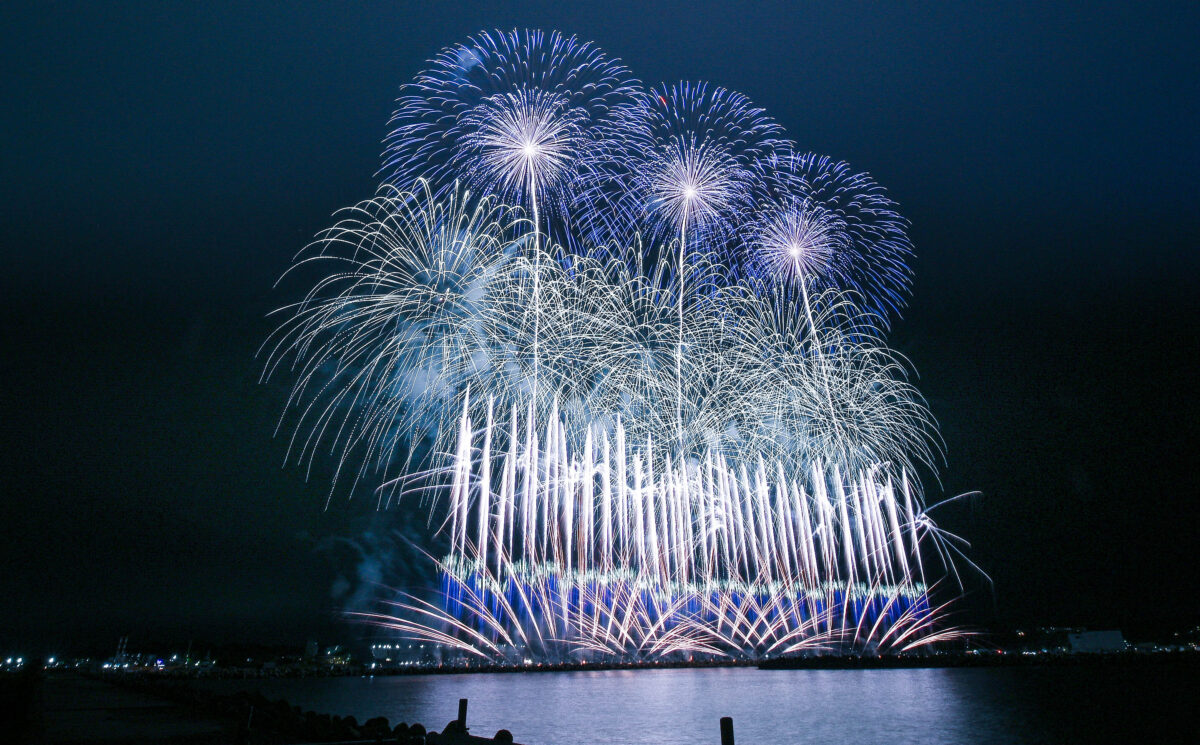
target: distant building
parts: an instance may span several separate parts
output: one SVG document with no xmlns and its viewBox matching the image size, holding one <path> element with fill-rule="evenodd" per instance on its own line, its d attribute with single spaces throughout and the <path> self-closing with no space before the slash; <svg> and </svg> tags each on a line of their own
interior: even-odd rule
<svg viewBox="0 0 1200 745">
<path fill-rule="evenodd" d="M 306 643 L 303 657 L 307 660 L 311 660 L 317 657 L 318 651 L 318 645 L 316 639 L 309 638 Z"/>
<path fill-rule="evenodd" d="M 341 645 L 335 645 L 326 649 L 322 658 L 325 663 L 332 665 L 347 665 L 352 664 L 353 660 L 350 651 Z"/>
<path fill-rule="evenodd" d="M 373 659 L 378 663 L 384 663 L 391 662 L 400 656 L 400 645 L 377 643 L 371 645 L 371 654 Z M 395 645 L 395 651 L 392 649 Z"/>
<path fill-rule="evenodd" d="M 1120 630 L 1103 630 L 1099 631 L 1085 631 L 1067 634 L 1071 652 L 1080 653 L 1099 653 L 1118 652 L 1127 650 L 1127 644 Z"/>
</svg>

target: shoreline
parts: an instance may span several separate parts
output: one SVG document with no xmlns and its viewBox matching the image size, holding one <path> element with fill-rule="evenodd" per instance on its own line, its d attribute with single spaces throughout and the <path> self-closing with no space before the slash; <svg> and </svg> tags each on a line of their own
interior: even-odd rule
<svg viewBox="0 0 1200 745">
<path fill-rule="evenodd" d="M 757 669 L 764 670 L 913 669 L 1047 667 L 1092 667 L 1156 665 L 1177 663 L 1182 664 L 1200 664 L 1200 652 L 1190 651 L 1145 653 L 1132 651 L 1102 653 L 1050 654 L 1003 653 L 985 654 L 943 654 L 920 657 L 898 656 L 865 657 L 861 656 L 831 657 L 784 657 L 758 662 Z"/>
<path fill-rule="evenodd" d="M 372 668 L 356 665 L 343 668 L 250 670 L 244 669 L 213 670 L 194 672 L 184 670 L 140 671 L 135 673 L 165 680 L 253 680 L 440 675 L 565 673 L 599 671 L 734 668 L 756 668 L 760 670 L 818 670 L 905 669 L 1118 666 L 1135 666 L 1169 664 L 1200 664 L 1200 651 L 1141 652 L 1125 651 L 1107 653 L 1051 654 L 998 653 L 865 656 L 857 655 L 838 656 L 832 655 L 785 657 L 763 660 L 701 660 L 697 661 L 565 663 L 530 665 L 440 665 Z M 100 672 L 101 677 L 119 680 L 131 672 Z"/>
</svg>

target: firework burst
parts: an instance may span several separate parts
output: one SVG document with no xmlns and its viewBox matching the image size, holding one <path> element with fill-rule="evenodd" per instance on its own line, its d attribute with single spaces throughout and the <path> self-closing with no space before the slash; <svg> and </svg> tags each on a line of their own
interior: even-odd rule
<svg viewBox="0 0 1200 745">
<path fill-rule="evenodd" d="M 491 369 L 484 319 L 489 318 L 489 285 L 511 258 L 520 217 L 489 199 L 473 200 L 462 190 L 435 200 L 428 184 L 422 180 L 410 191 L 383 186 L 375 197 L 338 213 L 339 220 L 300 253 L 290 273 L 316 265 L 329 267 L 302 301 L 279 310 L 290 315 L 263 346 L 267 359 L 263 379 L 288 365 L 297 379 L 288 403 L 299 410 L 289 452 L 310 464 L 324 441 L 338 456 L 334 484 L 356 452 L 361 463 L 355 472 L 356 480 L 373 467 L 385 474 L 398 447 L 421 440 L 421 434 L 437 426 L 427 413 L 456 400 L 460 385 Z"/>
<path fill-rule="evenodd" d="M 478 34 L 464 43 L 443 50 L 413 82 L 403 88 L 386 142 L 382 172 L 390 182 L 405 185 L 420 177 L 428 178 L 439 192 L 459 180 L 469 184 L 479 195 L 494 195 L 539 214 L 533 225 L 537 232 L 547 227 L 541 220 L 566 217 L 579 181 L 575 172 L 585 153 L 610 135 L 613 111 L 633 99 L 637 84 L 626 67 L 593 44 L 552 31 L 522 30 Z M 551 237 L 563 242 L 562 232 Z"/>
<path fill-rule="evenodd" d="M 780 159 L 771 170 L 753 219 L 744 228 L 750 239 L 742 242 L 739 264 L 747 274 L 766 279 L 778 278 L 803 282 L 817 293 L 829 289 L 855 292 L 860 309 L 875 316 L 880 327 L 886 330 L 890 318 L 905 307 L 911 284 L 911 272 L 907 265 L 913 254 L 905 219 L 898 214 L 896 205 L 870 175 L 855 171 L 846 163 L 809 153 Z"/>
<path fill-rule="evenodd" d="M 711 254 L 725 249 L 765 186 L 765 171 L 791 149 L 780 126 L 741 94 L 704 84 L 681 83 L 647 90 L 615 111 L 610 137 L 586 157 L 588 187 L 579 191 L 578 203 L 582 206 L 579 227 L 595 244 L 629 245 L 636 232 L 652 245 L 673 238 L 693 244 L 687 250 Z"/>
<path fill-rule="evenodd" d="M 443 581 L 441 605 L 410 596 L 388 602 L 387 612 L 365 615 L 372 622 L 483 658 L 503 660 L 514 650 L 557 662 L 594 656 L 642 660 L 684 655 L 751 657 L 807 650 L 864 649 L 903 651 L 948 638 L 955 632 L 934 626 L 940 610 L 930 606 L 920 545 L 930 543 L 944 557 L 950 538 L 934 528 L 902 471 L 898 483 L 877 466 L 853 476 L 817 463 L 798 477 L 788 475 L 782 463 L 745 468 L 709 450 L 698 463 L 674 462 L 650 438 L 639 444 L 618 424 L 613 437 L 591 429 L 579 448 L 570 444 L 563 420 L 553 420 L 540 432 L 533 415 L 514 411 L 495 420 L 490 402 L 485 420 L 475 425 L 464 402 L 457 453 L 446 469 L 450 476 L 443 528 L 450 542 L 449 555 L 436 562 Z"/>
</svg>

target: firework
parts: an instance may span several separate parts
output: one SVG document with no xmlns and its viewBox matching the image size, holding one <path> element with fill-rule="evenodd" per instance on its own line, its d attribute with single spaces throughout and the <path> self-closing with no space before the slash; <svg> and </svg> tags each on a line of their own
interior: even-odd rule
<svg viewBox="0 0 1200 745">
<path fill-rule="evenodd" d="M 739 264 L 750 276 L 799 282 L 815 292 L 831 289 L 855 292 L 860 310 L 875 316 L 880 327 L 886 329 L 891 315 L 899 313 L 905 306 L 911 283 L 911 272 L 907 264 L 913 253 L 905 219 L 898 214 L 895 204 L 869 174 L 854 171 L 847 163 L 810 153 L 783 157 L 773 164 L 754 217 L 744 228 L 750 238 L 740 244 L 741 255 Z"/>
<path fill-rule="evenodd" d="M 383 168 L 393 185 L 345 212 L 298 257 L 293 273 L 328 267 L 267 343 L 264 378 L 289 368 L 297 379 L 287 407 L 296 410 L 291 452 L 308 465 L 325 446 L 356 484 L 367 477 L 383 504 L 399 498 L 423 500 L 449 551 L 435 562 L 442 584 L 439 603 L 407 593 L 367 620 L 409 636 L 498 661 L 517 654 L 558 661 L 592 655 L 635 660 L 687 655 L 757 656 L 811 649 L 905 650 L 956 636 L 931 598 L 929 556 L 953 574 L 963 544 L 932 521 L 915 472 L 934 470 L 942 448 L 933 417 L 910 378 L 910 365 L 881 339 L 908 292 L 910 244 L 894 204 L 870 177 L 828 158 L 797 154 L 777 124 L 740 94 L 699 83 L 642 90 L 622 65 L 590 44 L 555 33 L 518 31 L 480 35 L 442 52 L 400 97 Z"/>
<path fill-rule="evenodd" d="M 395 182 L 406 183 L 418 175 L 444 185 L 459 178 L 481 194 L 492 195 L 527 208 L 531 214 L 535 248 L 540 247 L 543 215 L 566 218 L 575 188 L 581 181 L 575 169 L 589 148 L 607 134 L 611 110 L 630 99 L 636 89 L 627 69 L 591 44 L 552 31 L 518 30 L 480 34 L 463 44 L 443 51 L 403 94 L 394 117 L 383 168 Z M 539 334 L 534 333 L 533 380 L 535 388 L 540 371 Z M 533 309 L 535 321 L 540 317 L 539 272 L 535 266 Z"/>
<path fill-rule="evenodd" d="M 921 509 L 904 471 L 896 482 L 878 467 L 852 475 L 816 461 L 808 473 L 789 476 L 780 462 L 747 468 L 709 450 L 698 462 L 673 462 L 652 438 L 637 444 L 619 423 L 612 438 L 604 430 L 589 430 L 581 448 L 572 447 L 562 420 L 551 420 L 542 432 L 532 415 L 514 409 L 495 416 L 492 400 L 478 429 L 463 404 L 457 452 L 447 468 L 450 494 L 443 527 L 449 538 L 449 554 L 437 563 L 443 578 L 444 604 L 434 605 L 411 596 L 391 603 L 396 613 L 370 614 L 368 618 L 409 635 L 489 659 L 504 659 L 509 648 L 557 662 L 592 655 L 624 659 L 648 659 L 693 654 L 741 657 L 838 648 L 910 650 L 954 633 L 934 626 L 939 610 L 930 607 L 920 549 L 923 542 L 947 542 Z"/>
<path fill-rule="evenodd" d="M 360 457 L 356 480 L 373 467 L 386 475 L 393 454 L 402 443 L 419 441 L 422 432 L 437 425 L 426 413 L 456 399 L 459 387 L 488 367 L 482 320 L 488 316 L 488 285 L 510 259 L 519 216 L 488 199 L 470 200 L 464 191 L 434 200 L 428 183 L 420 180 L 410 192 L 384 185 L 375 197 L 338 213 L 338 223 L 323 232 L 297 256 L 292 273 L 317 264 L 328 269 L 302 301 L 279 310 L 290 315 L 263 346 L 268 357 L 264 380 L 290 360 L 296 380 L 288 403 L 300 411 L 289 451 L 310 464 L 324 441 L 338 456 L 334 483 L 355 452 Z"/>
<path fill-rule="evenodd" d="M 439 191 L 460 180 L 478 192 L 524 207 L 533 215 L 535 235 L 547 226 L 538 218 L 565 217 L 579 182 L 575 168 L 589 150 L 611 136 L 612 112 L 632 100 L 637 85 L 626 67 L 593 44 L 555 32 L 518 30 L 477 34 L 464 43 L 443 50 L 412 83 L 404 87 L 387 137 L 382 172 L 391 183 L 407 185 L 417 178 L 428 178 Z"/>
<path fill-rule="evenodd" d="M 586 158 L 589 182 L 580 199 L 584 207 L 579 227 L 598 243 L 630 244 L 636 232 L 651 245 L 674 238 L 681 242 L 680 250 L 717 255 L 737 233 L 736 227 L 765 193 L 767 170 L 791 149 L 780 126 L 742 94 L 704 84 L 681 83 L 643 91 L 635 100 L 616 109 L 609 138 Z"/>
<path fill-rule="evenodd" d="M 749 449 L 797 463 L 836 462 L 853 473 L 877 464 L 887 464 L 910 473 L 920 470 L 935 470 L 942 448 L 935 421 L 918 389 L 909 380 L 909 363 L 878 340 L 871 318 L 857 313 L 853 297 L 830 290 L 815 297 L 817 312 L 797 312 L 804 305 L 795 286 L 752 284 L 761 294 L 744 309 L 747 331 L 735 353 L 753 357 L 741 366 L 752 368 L 755 381 L 745 410 L 752 412 L 753 422 L 742 431 Z M 811 353 L 813 342 L 819 338 L 818 354 Z"/>
<path fill-rule="evenodd" d="M 302 253 L 296 268 L 325 262 L 338 269 L 318 282 L 270 342 L 267 375 L 289 362 L 298 380 L 291 398 L 298 408 L 295 447 L 310 461 L 321 441 L 328 439 L 344 464 L 359 456 L 358 477 L 369 467 L 387 474 L 393 455 L 429 437 L 435 453 L 453 453 L 457 408 L 472 389 L 478 419 L 486 396 L 506 407 L 532 408 L 541 419 L 563 415 L 572 441 L 580 444 L 590 426 L 614 427 L 618 418 L 638 440 L 675 432 L 676 460 L 711 448 L 751 467 L 760 453 L 799 469 L 819 458 L 859 470 L 873 463 L 892 463 L 911 472 L 919 465 L 932 466 L 938 449 L 934 424 L 917 390 L 906 379 L 907 366 L 870 333 L 871 317 L 853 316 L 853 302 L 822 294 L 814 314 L 801 314 L 792 288 L 744 280 L 709 294 L 698 281 L 687 291 L 671 280 L 669 261 L 660 261 L 644 275 L 623 259 L 553 255 L 520 237 L 520 218 L 486 199 L 470 209 L 461 193 L 442 204 L 423 182 L 411 193 L 392 189 L 345 212 L 342 220 Z M 806 343 L 805 325 L 820 327 L 824 353 L 816 359 Z"/>
<path fill-rule="evenodd" d="M 592 185 L 585 214 L 600 215 L 600 236 L 628 240 L 628 226 L 636 226 L 650 241 L 676 239 L 674 272 L 677 284 L 677 340 L 675 353 L 676 433 L 681 455 L 684 443 L 681 352 L 684 342 L 684 301 L 688 270 L 689 239 L 693 250 L 709 258 L 734 235 L 739 214 L 749 210 L 762 183 L 763 170 L 787 145 L 782 138 L 782 129 L 743 96 L 721 88 L 683 83 L 649 90 L 621 109 L 616 130 L 622 134 L 592 157 L 589 174 Z"/>
</svg>

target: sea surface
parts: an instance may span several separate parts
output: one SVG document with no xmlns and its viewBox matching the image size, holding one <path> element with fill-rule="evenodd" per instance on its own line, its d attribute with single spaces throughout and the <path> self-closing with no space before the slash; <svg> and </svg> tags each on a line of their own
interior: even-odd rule
<svg viewBox="0 0 1200 745">
<path fill-rule="evenodd" d="M 695 745 L 720 743 L 719 718 L 732 715 L 737 745 L 834 744 L 874 745 L 988 743 L 1015 745 L 1034 743 L 1200 743 L 1200 677 L 1195 666 L 1153 665 L 1149 666 L 861 670 L 797 670 L 763 671 L 753 668 L 727 668 L 393 676 L 350 678 L 212 681 L 203 685 L 220 691 L 254 690 L 316 712 L 366 719 L 385 715 L 391 724 L 419 722 L 438 731 L 456 717 L 458 698 L 469 698 L 468 725 L 472 734 L 489 737 L 503 727 L 525 745 Z"/>
</svg>

